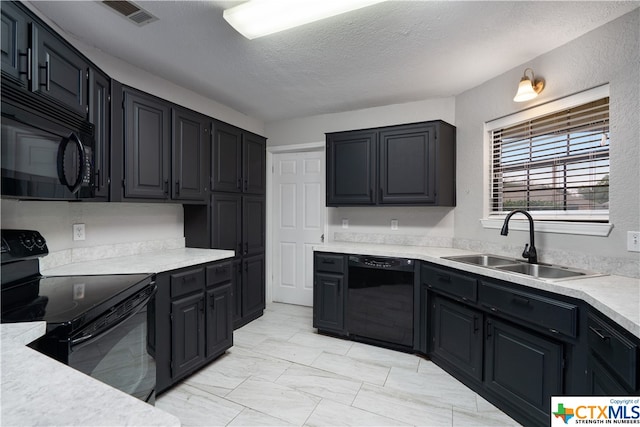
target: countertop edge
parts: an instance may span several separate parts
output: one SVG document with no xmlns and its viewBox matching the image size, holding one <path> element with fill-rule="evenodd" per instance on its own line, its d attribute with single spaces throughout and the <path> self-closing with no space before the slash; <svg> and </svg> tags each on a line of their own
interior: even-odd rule
<svg viewBox="0 0 640 427">
<path fill-rule="evenodd" d="M 451 256 L 477 254 L 478 252 L 454 248 L 377 245 L 350 243 L 326 243 L 322 245 L 315 245 L 311 248 L 316 252 L 350 253 L 410 258 L 425 261 L 447 267 L 454 268 L 490 278 L 501 280 L 582 300 L 614 321 L 640 339 L 640 279 L 611 275 L 604 275 L 591 278 L 585 278 L 552 282 L 503 271 L 441 258 Z M 623 293 L 628 297 L 622 302 L 626 307 L 616 306 L 616 302 L 611 300 L 612 290 Z M 602 282 L 606 282 L 606 286 L 602 286 Z"/>
<path fill-rule="evenodd" d="M 99 381 L 30 348 L 25 345 L 45 334 L 46 322 L 29 322 L 0 324 L 2 344 L 1 413 L 3 424 L 12 425 L 65 425 L 90 426 L 113 425 L 179 426 L 181 422 L 177 417 Z M 44 383 L 39 380 L 46 371 L 47 381 Z"/>
</svg>

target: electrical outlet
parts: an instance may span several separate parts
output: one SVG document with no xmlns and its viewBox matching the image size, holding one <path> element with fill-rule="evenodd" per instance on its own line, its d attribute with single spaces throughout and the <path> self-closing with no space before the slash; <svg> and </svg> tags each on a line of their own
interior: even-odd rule
<svg viewBox="0 0 640 427">
<path fill-rule="evenodd" d="M 85 239 L 85 224 L 73 224 L 73 240 L 76 241 L 84 241 Z"/>
<path fill-rule="evenodd" d="M 398 220 L 396 219 L 392 219 L 391 222 L 391 230 L 398 230 Z"/>
<path fill-rule="evenodd" d="M 628 231 L 627 236 L 627 250 L 630 251 L 636 252 L 640 252 L 640 231 Z"/>
<path fill-rule="evenodd" d="M 344 229 L 348 229 L 349 227 L 349 220 L 345 218 L 346 219 L 342 219 L 342 228 Z"/>
</svg>

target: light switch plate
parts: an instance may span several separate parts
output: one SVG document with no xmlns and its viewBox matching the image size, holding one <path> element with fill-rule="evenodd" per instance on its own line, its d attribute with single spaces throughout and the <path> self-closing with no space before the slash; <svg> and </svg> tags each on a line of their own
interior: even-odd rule
<svg viewBox="0 0 640 427">
<path fill-rule="evenodd" d="M 84 241 L 85 239 L 85 224 L 73 224 L 73 240 L 76 241 Z"/>
<path fill-rule="evenodd" d="M 628 231 L 627 236 L 627 250 L 629 251 L 636 252 L 640 252 L 640 231 Z"/>
</svg>

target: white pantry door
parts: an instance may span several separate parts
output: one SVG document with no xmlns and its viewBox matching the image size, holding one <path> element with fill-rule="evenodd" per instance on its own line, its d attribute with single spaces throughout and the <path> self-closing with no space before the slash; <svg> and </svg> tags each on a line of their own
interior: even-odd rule
<svg viewBox="0 0 640 427">
<path fill-rule="evenodd" d="M 273 219 L 274 223 L 273 234 L 273 301 L 309 306 L 313 304 L 313 255 L 312 246 L 321 243 L 324 230 L 325 201 L 324 182 L 324 151 L 312 151 L 311 152 L 277 153 L 273 154 Z"/>
</svg>

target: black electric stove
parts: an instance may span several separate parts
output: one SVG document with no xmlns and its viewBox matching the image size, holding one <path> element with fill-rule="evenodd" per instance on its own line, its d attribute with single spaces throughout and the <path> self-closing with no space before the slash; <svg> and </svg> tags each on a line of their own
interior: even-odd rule
<svg viewBox="0 0 640 427">
<path fill-rule="evenodd" d="M 29 346 L 112 386 L 151 403 L 155 400 L 155 368 L 153 334 L 154 319 L 153 300 L 156 289 L 153 274 L 145 274 L 62 276 L 42 276 L 39 271 L 38 258 L 48 254 L 47 242 L 39 232 L 30 230 L 2 230 L 2 280 L 1 319 L 2 323 L 46 321 L 46 334 Z M 113 366 L 123 367 L 119 373 L 114 370 Z"/>
</svg>

